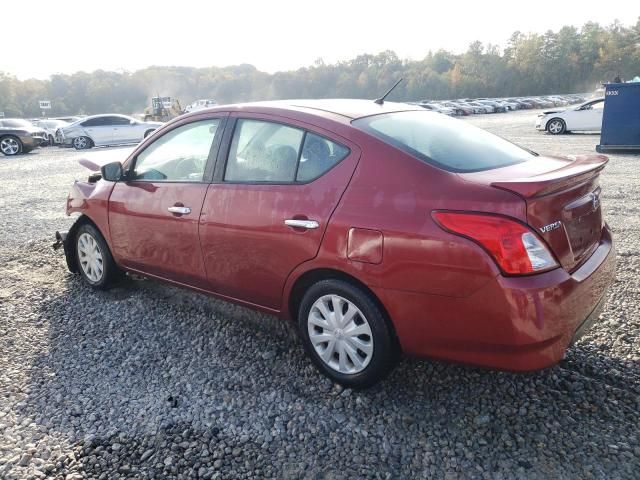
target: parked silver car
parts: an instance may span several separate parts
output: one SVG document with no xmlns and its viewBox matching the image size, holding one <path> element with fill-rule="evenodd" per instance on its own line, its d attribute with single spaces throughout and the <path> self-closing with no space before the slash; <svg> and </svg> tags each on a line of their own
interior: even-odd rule
<svg viewBox="0 0 640 480">
<path fill-rule="evenodd" d="M 46 140 L 49 145 L 53 145 L 59 142 L 56 142 L 56 131 L 69 125 L 70 123 L 62 120 L 52 119 L 39 119 L 35 120 L 32 120 L 33 125 L 44 130 L 46 134 Z"/>
<path fill-rule="evenodd" d="M 55 131 L 57 143 L 73 147 L 79 150 L 91 148 L 95 146 L 103 146 L 138 143 L 163 124 L 159 122 L 142 122 L 128 116 L 115 114 L 92 115 Z"/>
</svg>

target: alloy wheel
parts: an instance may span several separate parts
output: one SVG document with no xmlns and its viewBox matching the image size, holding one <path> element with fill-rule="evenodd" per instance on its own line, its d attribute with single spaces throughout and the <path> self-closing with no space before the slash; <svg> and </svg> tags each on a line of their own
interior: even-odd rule
<svg viewBox="0 0 640 480">
<path fill-rule="evenodd" d="M 73 140 L 73 144 L 76 149 L 85 149 L 87 146 L 87 139 L 84 137 L 77 137 Z"/>
<path fill-rule="evenodd" d="M 18 153 L 20 149 L 20 145 L 16 139 L 12 138 L 5 138 L 0 141 L 0 149 L 4 155 L 14 155 Z"/>
<path fill-rule="evenodd" d="M 551 122 L 550 122 L 548 126 L 548 131 L 553 134 L 558 134 L 562 132 L 564 126 L 560 120 L 555 120 Z"/>
<path fill-rule="evenodd" d="M 104 273 L 104 263 L 102 253 L 96 239 L 88 233 L 82 233 L 78 238 L 77 246 L 80 265 L 85 275 L 90 281 L 95 283 L 100 281 Z"/>
<path fill-rule="evenodd" d="M 374 348 L 372 330 L 366 318 L 357 306 L 350 301 L 340 296 L 331 294 L 316 299 L 309 312 L 307 323 L 309 338 L 313 347 L 320 358 L 330 368 L 343 374 L 355 374 L 364 370 L 370 362 L 373 355 Z"/>
</svg>

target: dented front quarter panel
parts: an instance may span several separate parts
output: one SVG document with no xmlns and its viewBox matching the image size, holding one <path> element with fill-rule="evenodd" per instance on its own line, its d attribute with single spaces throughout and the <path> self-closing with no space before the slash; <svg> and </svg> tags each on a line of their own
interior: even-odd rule
<svg viewBox="0 0 640 480">
<path fill-rule="evenodd" d="M 108 216 L 108 201 L 115 183 L 102 180 L 93 183 L 76 180 L 73 185 L 68 195 L 66 205 L 66 214 L 71 215 L 75 213 L 79 213 L 89 218 L 96 226 L 111 246 L 111 241 L 109 233 Z"/>
</svg>

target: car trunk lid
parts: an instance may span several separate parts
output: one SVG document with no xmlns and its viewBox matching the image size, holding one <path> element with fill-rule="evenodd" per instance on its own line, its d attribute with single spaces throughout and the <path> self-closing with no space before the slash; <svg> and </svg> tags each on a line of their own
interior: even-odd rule
<svg viewBox="0 0 640 480">
<path fill-rule="evenodd" d="M 523 198 L 526 203 L 527 216 L 526 221 L 547 243 L 562 265 L 567 271 L 572 271 L 588 258 L 598 245 L 604 225 L 600 203 L 599 175 L 609 159 L 602 155 L 583 155 L 562 157 L 540 157 L 508 167 L 480 172 L 460 174 L 465 180 L 489 185 L 493 187 L 512 192 Z"/>
</svg>

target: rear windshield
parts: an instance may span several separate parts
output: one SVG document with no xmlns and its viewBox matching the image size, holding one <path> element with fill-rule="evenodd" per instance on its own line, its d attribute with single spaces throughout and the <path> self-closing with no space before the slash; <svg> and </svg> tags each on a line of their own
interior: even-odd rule
<svg viewBox="0 0 640 480">
<path fill-rule="evenodd" d="M 472 172 L 499 168 L 523 162 L 533 158 L 536 154 L 466 122 L 428 111 L 405 111 L 371 116 L 358 119 L 351 123 L 357 127 L 425 162 L 452 172 Z"/>
</svg>

